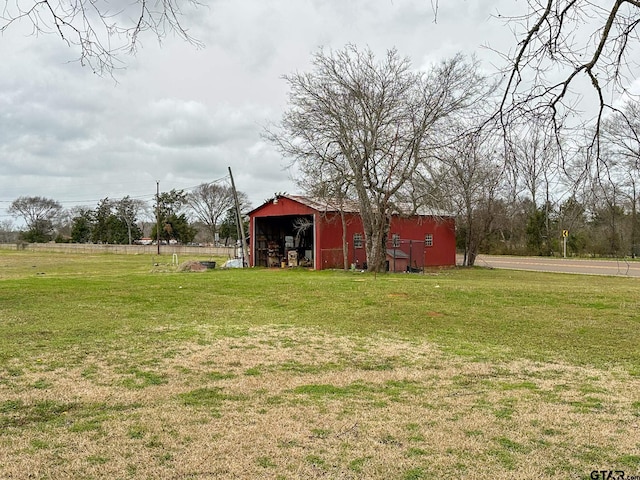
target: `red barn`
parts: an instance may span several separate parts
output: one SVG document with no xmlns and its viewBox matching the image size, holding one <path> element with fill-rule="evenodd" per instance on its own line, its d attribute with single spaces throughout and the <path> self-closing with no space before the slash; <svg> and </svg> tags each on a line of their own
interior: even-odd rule
<svg viewBox="0 0 640 480">
<path fill-rule="evenodd" d="M 344 268 L 343 242 L 347 244 L 347 265 L 362 268 L 366 267 L 365 243 L 362 222 L 355 204 L 339 209 L 325 202 L 307 197 L 288 195 L 278 195 L 250 212 L 250 265 L 267 267 L 294 266 L 305 266 L 320 270 L 327 268 Z M 390 224 L 389 238 L 387 244 L 387 262 L 389 271 L 418 271 L 426 267 L 455 265 L 455 220 L 452 216 L 434 215 L 419 215 L 407 216 L 393 215 Z"/>
</svg>

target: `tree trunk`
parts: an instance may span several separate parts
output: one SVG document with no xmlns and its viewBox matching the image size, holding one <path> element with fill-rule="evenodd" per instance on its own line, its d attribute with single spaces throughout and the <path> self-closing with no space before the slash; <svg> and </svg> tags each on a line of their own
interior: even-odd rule
<svg viewBox="0 0 640 480">
<path fill-rule="evenodd" d="M 212 243 L 215 247 L 216 243 L 216 237 L 217 229 L 214 221 L 209 230 L 210 230 Z"/>
<path fill-rule="evenodd" d="M 477 256 L 477 252 L 470 252 L 468 258 L 468 265 L 469 267 L 473 267 L 475 265 L 475 261 Z"/>
<path fill-rule="evenodd" d="M 632 198 L 631 227 L 631 255 L 634 259 L 638 253 L 637 251 L 638 239 L 638 220 L 637 205 L 639 200 L 636 192 L 635 183 L 633 186 Z"/>
<path fill-rule="evenodd" d="M 128 221 L 127 223 L 128 240 L 128 244 L 131 245 L 132 245 L 132 238 L 131 225 Z"/>
<path fill-rule="evenodd" d="M 342 236 L 343 258 L 343 266 L 344 270 L 348 270 L 349 266 L 348 259 L 348 254 L 347 231 L 347 227 L 345 215 L 342 209 L 340 211 L 340 215 L 342 227 Z"/>
<path fill-rule="evenodd" d="M 365 234 L 367 261 L 367 270 L 371 272 L 382 272 L 386 271 L 386 246 L 389 228 L 389 221 L 385 215 L 377 215 L 373 222 L 371 230 L 365 228 Z"/>
<path fill-rule="evenodd" d="M 472 267 L 474 266 L 478 254 L 479 244 L 470 234 L 468 245 L 467 260 L 467 266 Z"/>
<path fill-rule="evenodd" d="M 463 266 L 473 266 L 477 252 L 473 253 L 473 247 L 472 240 L 474 224 L 473 220 L 473 216 L 471 212 L 471 208 L 468 201 L 466 208 L 467 208 L 466 227 L 465 249 Z"/>
</svg>

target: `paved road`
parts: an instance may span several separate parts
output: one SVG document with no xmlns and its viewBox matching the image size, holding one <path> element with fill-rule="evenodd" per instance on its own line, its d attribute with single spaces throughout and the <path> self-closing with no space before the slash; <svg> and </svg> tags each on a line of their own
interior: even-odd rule
<svg viewBox="0 0 640 480">
<path fill-rule="evenodd" d="M 634 277 L 640 277 L 640 261 L 621 260 L 599 260 L 577 259 L 568 259 L 537 257 L 523 257 L 479 255 L 476 261 L 476 266 L 480 266 L 505 269 L 540 271 L 581 274 L 625 276 Z M 462 258 L 458 256 L 458 263 L 462 264 Z"/>
</svg>

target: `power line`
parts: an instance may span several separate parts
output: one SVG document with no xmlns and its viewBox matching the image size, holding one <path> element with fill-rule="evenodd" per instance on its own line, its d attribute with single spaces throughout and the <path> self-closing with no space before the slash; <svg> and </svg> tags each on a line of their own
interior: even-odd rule
<svg viewBox="0 0 640 480">
<path fill-rule="evenodd" d="M 76 199 L 74 200 L 68 199 L 72 195 L 67 194 L 67 198 L 62 200 L 56 200 L 63 205 L 80 206 L 90 204 L 96 204 L 105 198 L 114 198 L 109 195 L 95 199 Z M 204 183 L 204 184 L 211 185 L 218 183 L 224 182 L 229 180 L 229 176 L 227 175 L 215 179 L 209 182 L 204 182 L 197 185 L 190 186 L 176 189 L 184 191 L 190 192 L 197 188 Z M 153 200 L 155 197 L 155 193 L 145 193 L 143 194 L 125 195 L 132 199 L 147 200 Z M 8 200 L 0 199 L 0 204 L 5 204 L 10 205 L 16 199 Z M 98 184 L 77 184 L 73 186 L 89 186 L 96 185 Z M 123 185 L 119 183 L 113 183 L 109 185 Z M 135 185 L 140 185 L 137 181 Z M 103 186 L 106 184 L 101 184 L 99 185 Z M 66 186 L 65 189 L 69 190 Z"/>
</svg>

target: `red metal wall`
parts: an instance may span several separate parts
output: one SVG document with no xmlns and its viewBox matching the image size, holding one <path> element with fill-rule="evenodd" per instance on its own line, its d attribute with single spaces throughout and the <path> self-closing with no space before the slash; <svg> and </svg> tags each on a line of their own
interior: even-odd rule
<svg viewBox="0 0 640 480">
<path fill-rule="evenodd" d="M 259 217 L 277 216 L 296 215 L 312 215 L 319 212 L 303 204 L 284 197 L 279 197 L 276 204 L 273 200 L 267 203 L 266 203 L 249 213 L 250 217 L 258 216 Z"/>
<path fill-rule="evenodd" d="M 455 247 L 456 243 L 455 234 L 455 221 L 453 218 L 421 217 L 411 217 L 407 218 L 393 217 L 391 223 L 389 235 L 399 234 L 401 239 L 424 241 L 427 234 L 432 234 L 433 241 L 432 246 L 425 246 L 425 266 L 451 266 L 455 265 L 456 255 Z"/>
<path fill-rule="evenodd" d="M 400 249 L 408 253 L 411 249 L 414 263 L 417 259 L 418 266 L 454 266 L 456 259 L 455 220 L 451 218 L 423 217 L 392 217 L 389 234 L 389 239 L 394 234 L 398 234 L 401 241 Z M 361 267 L 366 261 L 366 256 L 362 223 L 359 215 L 347 214 L 348 265 L 355 263 Z M 332 249 L 342 251 L 342 225 L 339 217 L 336 213 L 333 218 L 327 217 L 318 228 L 318 236 L 322 251 Z M 357 232 L 363 235 L 363 248 L 354 248 L 354 236 Z M 426 234 L 432 234 L 432 246 L 424 246 Z M 319 269 L 330 267 L 336 267 L 342 265 L 317 265 Z M 414 243 L 409 247 L 410 239 Z"/>
</svg>

